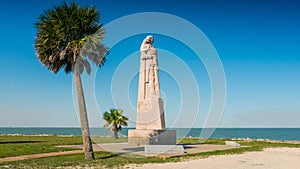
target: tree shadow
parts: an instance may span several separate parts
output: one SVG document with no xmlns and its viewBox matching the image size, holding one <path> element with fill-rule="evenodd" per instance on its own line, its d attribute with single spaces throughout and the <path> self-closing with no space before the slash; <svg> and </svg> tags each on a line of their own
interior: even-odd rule
<svg viewBox="0 0 300 169">
<path fill-rule="evenodd" d="M 102 157 L 96 158 L 97 159 L 103 159 L 101 160 L 106 159 L 107 159 L 116 157 L 129 155 L 132 153 L 126 152 L 119 152 L 121 153 L 116 153 Z"/>
<path fill-rule="evenodd" d="M 119 154 L 113 154 L 106 156 L 98 158 L 96 159 L 107 159 L 115 157 L 122 155 L 118 153 Z"/>
<path fill-rule="evenodd" d="M 135 147 L 131 148 L 123 148 L 123 150 L 125 150 L 129 152 L 135 152 L 144 151 L 144 147 Z"/>
<path fill-rule="evenodd" d="M 181 144 L 176 144 L 179 145 L 185 146 L 192 145 L 203 145 L 205 143 L 199 142 L 195 142 L 195 143 Z"/>
<path fill-rule="evenodd" d="M 8 141 L 4 142 L 0 142 L 0 144 L 23 144 L 30 143 L 34 143 L 47 142 L 45 141 Z"/>
</svg>

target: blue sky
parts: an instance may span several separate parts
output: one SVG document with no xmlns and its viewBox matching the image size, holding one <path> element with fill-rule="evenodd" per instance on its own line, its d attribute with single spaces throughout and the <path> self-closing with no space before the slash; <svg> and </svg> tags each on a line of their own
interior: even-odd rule
<svg viewBox="0 0 300 169">
<path fill-rule="evenodd" d="M 226 81 L 226 100 L 224 112 L 219 127 L 300 127 L 300 6 L 300 2 L 295 0 L 275 1 L 260 1 L 256 0 L 248 1 L 229 0 L 197 1 L 192 0 L 178 1 L 123 1 L 119 0 L 103 1 L 87 1 L 81 0 L 76 2 L 82 5 L 92 5 L 99 9 L 101 14 L 100 22 L 105 25 L 121 17 L 131 14 L 143 12 L 159 12 L 171 14 L 187 20 L 203 32 L 211 42 L 216 50 L 223 65 Z M 38 16 L 45 10 L 61 3 L 63 1 L 22 1 L 12 0 L 1 2 L 0 11 L 1 22 L 0 61 L 0 126 L 8 127 L 13 126 L 47 126 L 70 127 L 79 126 L 73 103 L 72 86 L 72 74 L 66 75 L 63 71 L 52 75 L 36 58 L 33 46 L 36 30 L 34 26 Z M 191 127 L 191 116 L 195 119 L 194 127 L 202 127 L 208 115 L 211 98 L 210 80 L 204 65 L 188 46 L 171 37 L 154 34 L 155 40 L 154 44 L 159 50 L 159 64 L 169 72 L 160 71 L 161 88 L 165 102 L 166 119 L 168 127 Z M 110 46 L 111 52 L 105 65 L 95 73 L 95 101 L 97 105 L 88 107 L 91 126 L 102 126 L 101 113 L 112 107 L 122 108 L 129 117 L 134 120 L 135 112 L 131 111 L 136 106 L 137 82 L 137 75 L 133 77 L 129 83 L 122 83 L 122 78 L 129 74 L 125 71 L 118 72 L 118 68 L 131 69 L 138 71 L 138 54 L 139 46 L 146 34 L 138 34 L 121 41 L 114 46 Z M 194 80 L 185 74 L 176 72 L 176 63 L 180 65 L 195 78 L 197 91 L 192 87 L 185 90 L 187 84 L 179 83 L 178 79 Z M 130 106 L 127 102 L 115 104 L 114 98 L 129 98 Z M 120 32 L 129 31 L 131 25 L 127 27 L 120 27 Z M 180 109 L 182 102 L 190 108 Z M 184 32 L 185 27 L 179 27 L 175 29 Z M 93 102 L 92 98 L 87 98 L 87 102 Z M 121 89 L 127 89 L 128 92 L 122 93 Z M 197 94 L 201 96 L 197 102 Z M 119 95 L 113 95 L 116 91 Z"/>
</svg>

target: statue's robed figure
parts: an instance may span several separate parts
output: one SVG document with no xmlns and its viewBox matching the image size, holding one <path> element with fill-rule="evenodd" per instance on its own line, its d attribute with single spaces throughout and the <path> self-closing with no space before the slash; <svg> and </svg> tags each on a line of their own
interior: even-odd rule
<svg viewBox="0 0 300 169">
<path fill-rule="evenodd" d="M 157 52 L 156 48 L 152 45 L 154 41 L 153 36 L 147 36 L 143 41 L 140 48 L 140 55 L 141 53 L 140 62 L 140 68 L 139 81 L 137 111 L 137 120 L 136 129 L 165 129 L 164 111 L 163 106 L 163 102 L 160 96 L 160 90 L 158 74 L 158 63 Z"/>
<path fill-rule="evenodd" d="M 129 130 L 128 134 L 129 140 L 129 144 L 134 145 L 161 144 L 176 144 L 176 131 L 172 130 L 166 130 L 163 103 L 162 99 L 160 97 L 160 88 L 158 70 L 158 56 L 156 48 L 153 45 L 154 40 L 153 36 L 147 36 L 143 41 L 140 48 L 140 71 L 139 75 L 138 96 L 137 109 L 136 130 Z"/>
</svg>

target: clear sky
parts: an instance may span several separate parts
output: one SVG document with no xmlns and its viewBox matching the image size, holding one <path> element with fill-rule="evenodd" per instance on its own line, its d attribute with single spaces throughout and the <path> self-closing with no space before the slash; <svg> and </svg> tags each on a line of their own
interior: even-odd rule
<svg viewBox="0 0 300 169">
<path fill-rule="evenodd" d="M 101 14 L 100 22 L 106 25 L 119 18 L 131 14 L 145 12 L 158 12 L 171 14 L 179 17 L 194 25 L 204 33 L 216 50 L 223 66 L 226 79 L 226 99 L 224 112 L 218 127 L 300 127 L 300 2 L 296 0 L 276 0 L 270 1 L 248 0 L 244 1 L 236 0 L 225 0 L 199 1 L 191 0 L 177 1 L 171 0 L 133 1 L 111 0 L 81 0 L 76 2 L 84 6 L 92 5 L 99 9 Z M 1 21 L 0 32 L 1 37 L 0 46 L 0 127 L 22 126 L 27 127 L 78 127 L 79 123 L 73 103 L 72 74 L 66 74 L 62 71 L 57 74 L 50 73 L 46 68 L 42 66 L 36 57 L 33 45 L 36 32 L 34 25 L 38 17 L 43 11 L 64 2 L 60 0 L 34 1 L 9 0 L 0 2 L 0 17 Z M 155 41 L 154 46 L 159 50 L 160 78 L 162 94 L 165 104 L 167 127 L 202 127 L 208 115 L 211 99 L 211 86 L 209 77 L 205 66 L 189 46 L 171 37 L 159 34 L 154 34 Z M 100 127 L 104 124 L 101 114 L 110 108 L 124 108 L 124 114 L 131 118 L 130 126 L 134 128 L 134 123 L 137 92 L 138 74 L 128 75 L 130 71 L 137 74 L 139 63 L 139 46 L 147 33 L 132 36 L 122 40 L 114 46 L 108 46 L 111 50 L 107 63 L 95 73 L 95 98 L 87 96 L 88 108 L 91 126 Z M 121 33 L 130 31 L 132 24 L 118 29 Z M 174 30 L 181 32 L 185 32 L 186 27 L 178 25 Z M 96 106 L 89 106 L 89 102 L 95 102 Z M 122 98 L 127 98 L 129 102 L 122 102 Z"/>
</svg>

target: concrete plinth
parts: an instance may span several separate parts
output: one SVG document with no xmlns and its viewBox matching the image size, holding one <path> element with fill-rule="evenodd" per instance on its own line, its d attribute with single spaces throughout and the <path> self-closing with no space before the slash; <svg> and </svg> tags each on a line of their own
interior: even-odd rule
<svg viewBox="0 0 300 169">
<path fill-rule="evenodd" d="M 129 130 L 128 133 L 128 141 L 129 145 L 133 146 L 150 145 L 176 145 L 176 130 L 157 130 L 141 129 L 137 129 L 135 130 Z"/>
<path fill-rule="evenodd" d="M 184 154 L 184 147 L 181 145 L 146 145 L 145 148 L 145 153 L 148 154 Z"/>
</svg>

